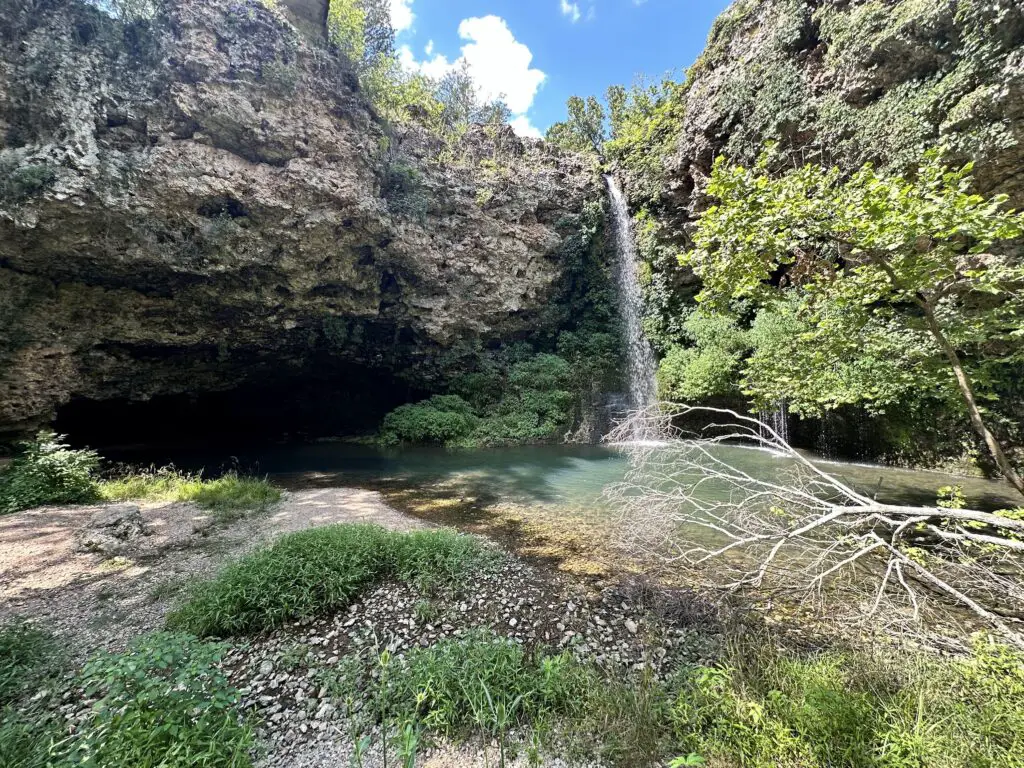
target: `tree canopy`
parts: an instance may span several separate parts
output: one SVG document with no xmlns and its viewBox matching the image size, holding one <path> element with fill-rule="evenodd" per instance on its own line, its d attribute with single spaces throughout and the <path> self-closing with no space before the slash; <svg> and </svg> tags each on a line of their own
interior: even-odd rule
<svg viewBox="0 0 1024 768">
<path fill-rule="evenodd" d="M 718 202 L 704 213 L 695 236 L 695 248 L 680 258 L 703 279 L 700 300 L 706 307 L 724 309 L 735 299 L 748 299 L 788 325 L 789 332 L 774 337 L 770 360 L 763 349 L 751 362 L 747 383 L 753 394 L 764 388 L 781 387 L 799 411 L 822 410 L 847 401 L 879 406 L 896 401 L 891 395 L 912 386 L 959 395 L 974 427 L 1004 474 L 1024 493 L 1024 487 L 985 422 L 983 402 L 997 397 L 990 385 L 999 366 L 1024 360 L 1024 264 L 998 250 L 999 244 L 1024 234 L 1024 216 L 1006 208 L 1006 196 L 985 197 L 974 193 L 970 166 L 948 171 L 940 154 L 929 152 L 912 179 L 881 173 L 867 164 L 847 179 L 839 169 L 808 165 L 777 177 L 769 174 L 769 152 L 754 169 L 717 160 L 707 193 Z"/>
</svg>

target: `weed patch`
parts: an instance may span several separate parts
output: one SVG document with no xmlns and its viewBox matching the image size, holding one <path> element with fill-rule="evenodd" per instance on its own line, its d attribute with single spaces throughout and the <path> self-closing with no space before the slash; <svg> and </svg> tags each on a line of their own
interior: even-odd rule
<svg viewBox="0 0 1024 768">
<path fill-rule="evenodd" d="M 99 496 L 105 501 L 162 501 L 193 502 L 213 513 L 217 522 L 228 522 L 243 516 L 245 512 L 263 509 L 277 502 L 282 493 L 265 479 L 245 477 L 230 473 L 218 478 L 208 480 L 197 474 L 184 473 L 171 467 L 166 467 L 131 473 L 101 482 L 99 486 Z"/>
<path fill-rule="evenodd" d="M 254 744 L 253 729 L 238 715 L 239 696 L 217 667 L 227 647 L 216 643 L 205 643 L 186 635 L 157 633 L 137 639 L 124 654 L 98 654 L 84 666 L 81 683 L 86 695 L 98 698 L 91 715 L 68 748 L 69 764 L 125 768 L 144 766 L 183 768 L 199 765 L 215 768 L 246 768 L 251 765 L 250 751 Z"/>
<path fill-rule="evenodd" d="M 56 640 L 46 632 L 27 623 L 12 622 L 0 627 L 0 705 L 12 703 L 42 681 L 59 666 L 60 653 Z"/>
<path fill-rule="evenodd" d="M 495 557 L 474 539 L 446 531 L 399 534 L 373 525 L 338 525 L 290 534 L 268 547 L 226 567 L 215 579 L 192 587 L 185 602 L 168 616 L 168 627 L 203 636 L 225 636 L 268 629 L 289 621 L 348 607 L 360 592 L 392 576 L 427 590 L 451 586 Z"/>
</svg>

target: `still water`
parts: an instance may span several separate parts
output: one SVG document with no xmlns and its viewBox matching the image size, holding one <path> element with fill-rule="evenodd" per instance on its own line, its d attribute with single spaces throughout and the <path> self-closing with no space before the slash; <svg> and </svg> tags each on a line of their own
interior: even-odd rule
<svg viewBox="0 0 1024 768">
<path fill-rule="evenodd" d="M 215 472 L 234 466 L 242 471 L 270 475 L 287 486 L 326 485 L 411 488 L 448 483 L 458 493 L 487 500 L 529 505 L 589 507 L 598 513 L 603 507 L 602 491 L 605 486 L 621 480 L 627 470 L 626 456 L 613 446 L 535 446 L 469 450 L 449 450 L 423 447 L 390 450 L 347 443 L 321 443 L 305 445 L 279 445 L 248 449 L 229 457 L 224 451 L 206 452 L 148 448 L 144 451 L 122 451 L 111 458 L 133 462 L 160 465 L 172 463 L 182 469 Z M 935 504 L 937 488 L 948 485 L 962 485 L 969 506 L 986 510 L 1021 506 L 1009 486 L 1001 482 L 929 472 L 821 461 L 820 467 L 865 494 L 887 503 Z M 768 478 L 777 476 L 787 467 L 787 460 L 767 452 L 733 447 L 720 447 L 724 458 L 750 474 Z"/>
</svg>

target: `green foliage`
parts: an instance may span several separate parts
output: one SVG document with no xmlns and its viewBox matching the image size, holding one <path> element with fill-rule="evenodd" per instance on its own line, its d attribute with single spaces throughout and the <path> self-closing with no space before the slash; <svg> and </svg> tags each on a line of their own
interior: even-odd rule
<svg viewBox="0 0 1024 768">
<path fill-rule="evenodd" d="M 399 160 L 386 167 L 381 193 L 388 202 L 390 211 L 397 215 L 421 221 L 425 219 L 429 206 L 429 200 L 422 188 L 420 171 L 413 165 L 403 160 Z"/>
<path fill-rule="evenodd" d="M 22 444 L 21 451 L 8 466 L 0 470 L 0 515 L 47 504 L 68 504 L 89 502 L 97 498 L 97 487 L 93 474 L 99 463 L 99 456 L 91 450 L 72 450 L 64 441 L 64 436 L 43 430 L 33 441 Z"/>
<path fill-rule="evenodd" d="M 855 768 L 900 768 L 924 765 L 945 768 L 968 765 L 1012 768 L 1019 761 L 1021 704 L 1024 699 L 1024 657 L 1009 648 L 979 641 L 969 658 L 953 662 L 911 654 L 824 653 L 810 658 L 781 654 L 768 647 L 744 647 L 741 653 L 733 653 L 733 666 L 696 669 L 677 678 L 671 720 L 679 748 L 692 750 L 708 757 L 749 766 L 816 767 L 843 765 Z"/>
<path fill-rule="evenodd" d="M 0 626 L 0 706 L 5 706 L 15 702 L 24 695 L 34 692 L 34 688 L 58 667 L 61 655 L 56 639 L 48 633 L 28 622 L 10 621 Z"/>
<path fill-rule="evenodd" d="M 6 706 L 0 709 L 0 768 L 64 768 L 53 760 L 55 746 L 63 736 L 60 724 L 54 715 L 33 709 L 29 709 Z"/>
<path fill-rule="evenodd" d="M 0 159 L 0 201 L 15 203 L 20 203 L 37 194 L 52 184 L 56 180 L 57 176 L 55 169 L 50 165 L 43 163 L 37 163 L 22 165 L 15 154 L 8 158 Z"/>
<path fill-rule="evenodd" d="M 242 477 L 232 471 L 214 480 L 204 480 L 200 474 L 189 474 L 172 467 L 131 472 L 100 483 L 99 490 L 100 497 L 107 501 L 164 501 L 195 502 L 208 509 L 254 509 L 267 506 L 279 500 L 281 492 L 264 479 Z"/>
<path fill-rule="evenodd" d="M 478 420 L 469 404 L 458 395 L 436 395 L 420 403 L 402 405 L 385 416 L 381 429 L 381 441 L 389 445 L 405 443 L 447 444 L 457 442 L 468 437 L 477 426 Z"/>
<path fill-rule="evenodd" d="M 609 88 L 606 98 L 609 105 L 611 135 L 603 149 L 609 161 L 629 176 L 631 197 L 648 205 L 659 197 L 665 178 L 667 157 L 673 151 L 682 128 L 685 114 L 685 97 L 689 87 L 668 75 L 659 82 L 652 82 L 640 77 L 628 90 L 620 85 Z"/>
<path fill-rule="evenodd" d="M 88 696 L 98 698 L 89 718 L 78 731 L 69 751 L 70 764 L 111 768 L 139 768 L 145 766 L 168 768 L 202 765 L 217 768 L 245 768 L 251 765 L 250 752 L 255 742 L 252 728 L 242 719 L 237 709 L 240 698 L 219 666 L 228 646 L 202 642 L 188 635 L 157 633 L 136 639 L 124 654 L 99 653 L 85 665 L 80 683 Z"/>
<path fill-rule="evenodd" d="M 868 165 L 846 180 L 839 170 L 808 165 L 777 178 L 769 176 L 763 163 L 753 171 L 718 160 L 708 192 L 721 202 L 705 212 L 695 239 L 696 249 L 683 258 L 704 280 L 703 302 L 713 306 L 746 296 L 766 307 L 755 339 L 761 346 L 751 363 L 745 387 L 755 396 L 770 401 L 773 387 L 785 391 L 795 410 L 807 413 L 860 401 L 878 409 L 895 403 L 915 388 L 952 401 L 956 385 L 936 332 L 936 326 L 969 361 L 969 374 L 983 397 L 995 395 L 987 386 L 999 367 L 1020 359 L 1023 269 L 1012 260 L 987 253 L 996 242 L 1019 237 L 1024 229 L 1024 217 L 1004 209 L 1005 197 L 986 199 L 971 192 L 970 167 L 948 172 L 937 154 L 927 155 L 914 180 L 880 174 Z M 777 288 L 779 271 L 789 272 L 785 283 L 799 283 L 799 293 Z M 927 319 L 929 312 L 935 315 L 935 328 Z"/>
<path fill-rule="evenodd" d="M 541 353 L 512 365 L 504 381 L 501 398 L 477 429 L 475 437 L 484 443 L 529 442 L 550 439 L 569 425 L 574 397 L 569 389 L 571 373 L 568 363 L 556 355 Z"/>
<path fill-rule="evenodd" d="M 60 739 L 60 730 L 56 719 L 46 712 L 42 702 L 34 699 L 37 692 L 51 684 L 53 678 L 61 671 L 63 656 L 56 638 L 32 624 L 13 620 L 0 626 L 0 768 L 44 768 L 49 765 L 51 748 Z"/>
<path fill-rule="evenodd" d="M 662 397 L 680 402 L 690 402 L 723 395 L 736 394 L 738 373 L 743 358 L 749 347 L 749 333 L 739 328 L 735 318 L 722 314 L 713 314 L 698 311 L 690 315 L 684 323 L 683 328 L 692 346 L 671 348 L 661 362 L 658 372 L 659 389 Z"/>
<path fill-rule="evenodd" d="M 521 348 L 503 359 L 485 358 L 479 370 L 462 376 L 454 382 L 455 395 L 437 395 L 419 403 L 400 406 L 384 417 L 379 437 L 384 444 L 418 443 L 468 446 L 536 442 L 555 438 L 571 425 L 576 398 L 573 392 L 573 373 L 567 360 L 552 354 L 530 354 L 527 348 Z M 599 348 L 602 340 L 588 337 L 578 342 Z M 578 355 L 583 351 L 577 346 L 569 350 Z"/>
<path fill-rule="evenodd" d="M 567 103 L 568 121 L 553 124 L 548 130 L 545 137 L 548 142 L 569 150 L 579 152 L 591 152 L 601 155 L 606 136 L 605 131 L 605 108 L 593 95 L 585 100 L 577 96 L 571 96 Z"/>
<path fill-rule="evenodd" d="M 400 720 L 414 717 L 431 730 L 453 738 L 477 730 L 497 737 L 511 725 L 527 724 L 554 717 L 577 714 L 588 689 L 594 682 L 590 671 L 576 662 L 567 652 L 559 655 L 530 654 L 520 644 L 480 629 L 457 639 L 444 641 L 428 648 L 414 650 L 401 659 L 393 661 L 382 695 L 385 713 Z"/>
<path fill-rule="evenodd" d="M 345 608 L 364 590 L 391 576 L 427 588 L 451 585 L 474 570 L 485 566 L 492 556 L 473 539 L 444 531 L 402 534 L 367 525 L 339 525 L 290 534 L 279 539 L 272 545 L 224 568 L 215 578 L 190 588 L 185 602 L 168 615 L 168 627 L 202 636 L 224 636 L 273 628 L 289 621 Z"/>
</svg>

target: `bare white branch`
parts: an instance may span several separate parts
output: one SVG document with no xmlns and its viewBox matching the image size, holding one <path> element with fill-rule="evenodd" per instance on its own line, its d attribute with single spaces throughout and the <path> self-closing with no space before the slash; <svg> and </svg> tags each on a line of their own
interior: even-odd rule
<svg viewBox="0 0 1024 768">
<path fill-rule="evenodd" d="M 707 586 L 729 591 L 778 592 L 811 600 L 839 620 L 868 620 L 887 629 L 919 631 L 921 622 L 934 621 L 985 624 L 1024 646 L 1024 521 L 977 510 L 883 504 L 837 479 L 788 445 L 776 431 L 756 419 L 724 409 L 661 404 L 633 415 L 608 437 L 628 455 L 629 469 L 624 481 L 605 490 L 619 511 L 624 544 L 681 568 L 687 568 Z M 629 439 L 635 434 L 651 438 L 639 441 Z"/>
</svg>

